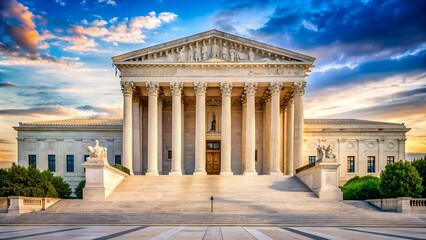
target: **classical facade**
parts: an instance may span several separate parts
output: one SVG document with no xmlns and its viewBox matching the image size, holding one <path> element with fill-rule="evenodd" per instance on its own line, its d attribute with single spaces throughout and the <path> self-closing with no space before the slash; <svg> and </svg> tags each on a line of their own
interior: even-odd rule
<svg viewBox="0 0 426 240">
<path fill-rule="evenodd" d="M 167 174 L 185 174 L 185 163 L 194 162 L 195 166 L 194 174 L 213 174 L 230 175 L 234 174 L 255 175 L 260 173 L 255 169 L 260 163 L 256 159 L 263 158 L 261 174 L 283 174 L 281 166 L 285 154 L 290 161 L 286 161 L 286 174 L 293 174 L 295 169 L 303 165 L 303 108 L 305 88 L 306 84 L 305 79 L 315 59 L 308 56 L 215 30 L 206 32 L 147 48 L 113 57 L 113 63 L 120 72 L 124 102 L 123 139 L 123 164 L 137 174 L 157 175 L 163 173 L 162 162 L 167 159 L 171 159 L 171 169 Z M 288 152 L 281 153 L 284 144 L 288 145 Z M 140 165 L 146 162 L 146 166 Z"/>
<path fill-rule="evenodd" d="M 18 132 L 18 161 L 22 166 L 36 162 L 37 167 L 48 169 L 54 154 L 57 161 L 56 174 L 76 182 L 84 177 L 82 165 L 85 158 L 87 146 L 93 145 L 95 139 L 99 139 L 101 146 L 107 147 L 110 164 L 119 163 L 130 169 L 133 174 L 157 175 L 206 174 L 235 175 L 280 174 L 293 175 L 298 168 L 315 160 L 317 146 L 330 146 L 341 164 L 339 178 L 341 184 L 355 175 L 378 175 L 387 163 L 405 158 L 405 134 L 409 129 L 402 124 L 384 123 L 358 120 L 304 119 L 304 98 L 307 76 L 315 59 L 308 56 L 218 31 L 213 30 L 117 56 L 112 58 L 120 78 L 123 96 L 123 119 L 91 119 L 22 123 L 15 128 Z M 76 166 L 73 173 L 66 171 L 71 162 L 71 155 L 75 155 L 72 163 Z"/>
</svg>

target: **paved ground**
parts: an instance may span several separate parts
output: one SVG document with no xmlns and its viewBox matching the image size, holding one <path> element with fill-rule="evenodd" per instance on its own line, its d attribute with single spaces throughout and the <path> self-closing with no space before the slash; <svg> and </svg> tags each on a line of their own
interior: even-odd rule
<svg viewBox="0 0 426 240">
<path fill-rule="evenodd" d="M 239 240 L 252 239 L 259 239 L 263 240 L 274 239 L 376 239 L 426 239 L 426 228 L 368 228 L 346 227 L 264 227 L 212 226 L 0 226 L 0 239 L 65 239 L 154 239 L 158 240 L 173 239 L 183 239 L 187 240 L 198 239 L 235 239 Z"/>
</svg>

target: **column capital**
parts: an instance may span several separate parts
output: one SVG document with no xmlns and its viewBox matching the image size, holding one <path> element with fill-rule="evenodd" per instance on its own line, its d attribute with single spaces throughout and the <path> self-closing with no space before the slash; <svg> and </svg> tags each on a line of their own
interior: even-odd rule
<svg viewBox="0 0 426 240">
<path fill-rule="evenodd" d="M 222 82 L 220 83 L 220 87 L 222 95 L 223 96 L 230 96 L 232 92 L 233 83 L 231 82 Z"/>
<path fill-rule="evenodd" d="M 146 85 L 147 90 L 148 94 L 148 96 L 158 96 L 159 90 L 159 83 L 157 82 L 147 82 Z"/>
<path fill-rule="evenodd" d="M 207 88 L 207 82 L 194 82 L 194 88 L 196 95 L 201 95 L 205 96 Z"/>
<path fill-rule="evenodd" d="M 283 86 L 283 83 L 281 82 L 271 82 L 268 88 L 271 95 L 279 95 L 281 90 Z"/>
<path fill-rule="evenodd" d="M 181 96 L 182 94 L 183 87 L 183 83 L 181 82 L 172 82 L 174 83 L 170 83 L 170 87 L 172 95 L 175 96 Z"/>
<path fill-rule="evenodd" d="M 121 88 L 123 95 L 130 95 L 130 97 L 133 93 L 134 88 L 135 89 L 134 83 L 131 81 L 123 81 L 125 82 L 121 82 Z"/>
<path fill-rule="evenodd" d="M 134 103 L 140 103 L 141 100 L 140 100 L 142 96 L 140 89 L 137 87 L 135 87 L 133 91 L 133 96 L 132 94 L 133 98 L 132 99 Z"/>
<path fill-rule="evenodd" d="M 244 86 L 245 95 L 248 96 L 255 96 L 258 84 L 257 82 L 247 82 L 249 83 L 245 83 Z"/>
<path fill-rule="evenodd" d="M 293 86 L 295 94 L 298 95 L 303 95 L 305 94 L 306 82 L 307 81 L 300 81 L 298 82 L 294 82 Z"/>
</svg>

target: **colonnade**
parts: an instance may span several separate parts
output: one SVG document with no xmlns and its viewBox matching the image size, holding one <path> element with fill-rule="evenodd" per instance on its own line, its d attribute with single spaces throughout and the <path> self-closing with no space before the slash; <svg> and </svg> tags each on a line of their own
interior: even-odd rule
<svg viewBox="0 0 426 240">
<path fill-rule="evenodd" d="M 280 169 L 280 156 L 281 148 L 285 148 L 286 170 L 285 174 L 292 175 L 296 169 L 302 165 L 303 151 L 303 126 L 304 116 L 303 107 L 305 82 L 295 82 L 292 87 L 292 93 L 286 101 L 285 116 L 285 147 L 280 145 L 280 93 L 283 86 L 282 82 L 271 82 L 268 87 L 270 94 L 270 107 L 269 148 L 263 151 L 269 151 L 269 174 L 283 174 Z M 243 151 L 243 175 L 257 175 L 256 168 L 256 143 L 255 100 L 258 83 L 247 81 L 244 85 L 243 102 Z M 159 156 L 158 129 L 158 102 L 160 86 L 158 82 L 145 82 L 148 98 L 148 134 L 147 149 L 148 155 L 146 175 L 159 175 L 158 160 Z M 195 166 L 194 175 L 206 175 L 206 101 L 207 83 L 202 81 L 193 83 L 196 99 L 195 148 Z M 182 175 L 182 121 L 183 117 L 182 104 L 182 98 L 183 82 L 171 82 L 170 87 L 172 98 L 172 165 L 169 175 Z M 233 82 L 221 82 L 220 87 L 222 97 L 221 142 L 221 175 L 233 175 L 231 167 L 232 127 L 231 122 L 231 99 Z M 124 102 L 123 111 L 123 165 L 133 171 L 132 161 L 133 163 L 132 148 L 133 144 L 132 109 L 132 95 L 135 88 L 133 82 L 124 81 L 122 85 Z"/>
</svg>

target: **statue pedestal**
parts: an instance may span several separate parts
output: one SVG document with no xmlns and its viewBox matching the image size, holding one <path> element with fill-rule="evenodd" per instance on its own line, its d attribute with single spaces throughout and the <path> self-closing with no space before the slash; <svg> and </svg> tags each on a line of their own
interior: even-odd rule
<svg viewBox="0 0 426 240">
<path fill-rule="evenodd" d="M 83 191 L 83 198 L 86 200 L 103 200 L 107 198 L 112 192 L 121 182 L 125 177 L 129 176 L 128 174 L 109 165 L 106 158 L 87 158 L 87 161 L 82 165 L 86 170 L 85 176 L 86 180 L 86 185 Z"/>
<path fill-rule="evenodd" d="M 300 172 L 295 175 L 321 199 L 334 200 L 343 200 L 343 194 L 338 186 L 338 169 L 341 164 L 337 162 L 337 158 L 323 158 L 323 162 L 316 162 L 314 167 L 309 168 Z"/>
</svg>

